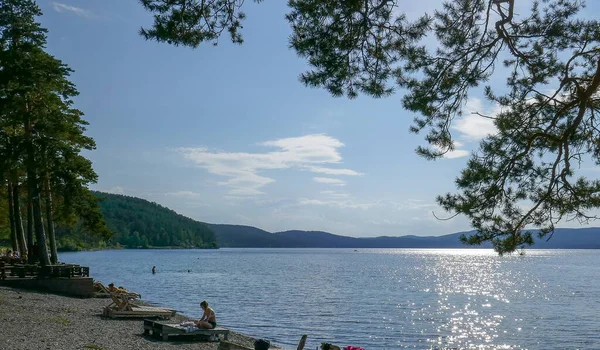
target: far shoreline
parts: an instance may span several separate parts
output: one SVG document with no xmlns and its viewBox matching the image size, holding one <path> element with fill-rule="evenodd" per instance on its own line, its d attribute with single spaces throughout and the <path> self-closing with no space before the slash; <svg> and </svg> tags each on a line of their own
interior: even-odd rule
<svg viewBox="0 0 600 350">
<path fill-rule="evenodd" d="M 495 250 L 491 247 L 474 247 L 470 246 L 460 247 L 228 247 L 206 248 L 180 247 L 171 246 L 169 247 L 140 247 L 136 248 L 118 247 L 110 247 L 94 249 L 70 250 L 58 250 L 59 253 L 72 253 L 85 252 L 108 251 L 133 250 L 209 250 L 232 249 L 339 249 L 356 250 L 360 249 L 364 250 L 373 249 L 410 249 L 415 250 L 419 249 L 444 250 Z M 600 247 L 532 247 L 525 247 L 524 251 L 531 250 L 600 250 Z M 516 250 L 513 254 L 519 254 Z M 0 247 L 6 249 L 11 247 Z M 506 255 L 511 255 L 507 253 Z"/>
</svg>

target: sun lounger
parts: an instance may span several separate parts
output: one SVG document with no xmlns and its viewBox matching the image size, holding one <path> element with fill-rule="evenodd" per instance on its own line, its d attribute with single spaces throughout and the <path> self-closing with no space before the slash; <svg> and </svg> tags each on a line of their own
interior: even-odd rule
<svg viewBox="0 0 600 350">
<path fill-rule="evenodd" d="M 199 329 L 195 327 L 191 329 L 187 326 L 182 326 L 178 324 L 161 321 L 150 320 L 146 319 L 144 322 L 144 335 L 151 335 L 155 337 L 160 338 L 164 341 L 168 340 L 168 336 L 182 336 L 197 337 L 199 336 L 210 341 L 218 341 L 221 334 L 226 341 L 228 338 L 229 330 L 221 327 L 217 327 L 213 329 Z"/>
<path fill-rule="evenodd" d="M 104 308 L 103 312 L 103 316 L 112 318 L 121 317 L 154 317 L 169 318 L 175 315 L 175 310 L 167 308 L 146 306 L 137 305 L 133 303 L 136 297 L 126 294 L 121 294 L 109 293 L 112 301 L 109 305 Z"/>
<path fill-rule="evenodd" d="M 98 281 L 99 282 L 94 282 L 94 286 L 95 294 L 96 297 L 102 297 L 109 298 L 111 293 L 109 292 L 107 287 L 102 284 L 102 283 Z"/>
<path fill-rule="evenodd" d="M 125 291 L 121 289 L 119 289 L 115 292 L 110 292 L 109 288 L 102 284 L 102 282 L 98 281 L 94 283 L 95 295 L 97 297 L 101 297 L 107 298 L 111 297 L 111 294 L 116 294 L 125 295 L 131 299 L 132 298 L 141 298 L 141 294 L 133 292 Z"/>
</svg>

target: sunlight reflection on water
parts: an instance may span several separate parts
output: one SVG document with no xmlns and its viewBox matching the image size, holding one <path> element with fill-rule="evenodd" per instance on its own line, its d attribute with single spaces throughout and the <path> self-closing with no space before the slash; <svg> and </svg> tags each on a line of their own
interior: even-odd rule
<svg viewBox="0 0 600 350">
<path fill-rule="evenodd" d="M 199 300 L 206 299 L 214 306 L 220 323 L 237 331 L 269 339 L 293 349 L 302 334 L 309 334 L 307 349 L 314 349 L 321 341 L 343 345 L 360 345 L 369 349 L 546 349 L 600 348 L 596 315 L 600 298 L 598 275 L 600 263 L 600 251 L 543 251 L 529 250 L 525 256 L 498 256 L 491 250 L 467 249 L 362 249 L 357 252 L 346 249 L 221 249 L 212 251 L 188 250 L 137 250 L 73 253 L 63 254 L 61 260 L 89 265 L 95 278 L 107 283 L 111 281 L 142 293 L 145 300 L 175 308 L 192 317 L 200 317 Z M 156 276 L 148 273 L 154 264 L 158 269 Z"/>
</svg>

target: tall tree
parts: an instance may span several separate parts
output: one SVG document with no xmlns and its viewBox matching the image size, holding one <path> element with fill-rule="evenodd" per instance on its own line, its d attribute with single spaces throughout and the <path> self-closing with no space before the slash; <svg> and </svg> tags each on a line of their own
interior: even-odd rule
<svg viewBox="0 0 600 350">
<path fill-rule="evenodd" d="M 36 162 L 36 153 L 34 139 L 37 133 L 34 128 L 40 115 L 40 93 L 47 75 L 40 67 L 44 62 L 42 55 L 45 42 L 45 32 L 34 19 L 42 13 L 33 1 L 27 1 L 7 0 L 0 5 L 0 36 L 2 71 L 0 78 L 0 86 L 4 98 L 2 115 L 5 120 L 14 125 L 22 126 L 25 149 L 25 162 L 27 177 L 28 199 L 31 203 L 33 214 L 33 223 L 40 253 L 40 261 L 44 264 L 50 264 L 47 252 L 46 239 L 41 215 L 40 194 Z"/>
<path fill-rule="evenodd" d="M 28 253 L 27 244 L 23 227 L 21 212 L 20 192 L 20 188 L 18 182 L 11 184 L 13 185 L 8 188 L 12 187 L 12 200 L 13 208 L 12 213 L 15 230 L 16 239 L 18 244 L 18 250 L 21 256 L 26 256 Z"/>
<path fill-rule="evenodd" d="M 50 257 L 51 263 L 56 264 L 58 263 L 58 254 L 56 241 L 54 224 L 53 215 L 53 209 L 52 194 L 48 177 L 46 176 L 43 181 L 44 181 L 44 185 L 46 214 L 46 219 L 48 236 L 50 241 Z"/>
<path fill-rule="evenodd" d="M 10 227 L 11 223 L 9 210 L 0 210 L 0 240 L 9 239 L 10 237 Z M 9 208 L 8 201 L 7 186 L 0 186 L 0 208 Z"/>
<path fill-rule="evenodd" d="M 33 210 L 32 205 L 29 200 L 27 203 L 27 223 L 26 234 L 28 253 L 29 251 L 28 258 L 28 263 L 32 263 L 36 261 L 37 257 L 34 253 L 34 240 L 33 217 Z"/>
<path fill-rule="evenodd" d="M 405 89 L 402 106 L 417 115 L 411 130 L 416 133 L 425 131 L 429 147 L 417 147 L 417 153 L 428 159 L 438 159 L 456 147 L 451 132 L 452 120 L 462 117 L 468 97 L 479 93 L 492 105 L 500 106 L 501 112 L 495 115 L 484 115 L 482 111 L 473 111 L 493 121 L 497 132 L 484 138 L 456 181 L 458 193 L 439 196 L 436 201 L 448 212 L 467 216 L 478 233 L 461 239 L 470 245 L 490 241 L 499 253 L 511 252 L 521 245 L 533 244 L 535 232 L 527 228 L 538 227 L 538 238 L 550 235 L 557 223 L 566 220 L 577 220 L 584 223 L 597 218 L 593 211 L 600 208 L 600 181 L 584 177 L 578 169 L 582 163 L 600 164 L 600 135 L 597 116 L 600 106 L 600 20 L 585 13 L 583 0 L 533 0 L 528 9 L 514 0 L 456 0 L 443 2 L 433 13 L 411 21 L 402 13 L 401 0 L 363 0 L 338 2 L 325 0 L 288 0 L 290 12 L 287 16 L 293 30 L 290 43 L 300 56 L 306 58 L 311 68 L 300 77 L 307 86 L 323 87 L 336 96 L 345 95 L 352 98 L 362 93 L 375 97 L 388 96 L 398 89 Z M 145 7 L 157 16 L 153 29 L 142 32 L 145 38 L 195 47 L 202 41 L 212 41 L 220 32 L 207 25 L 206 17 L 216 15 L 188 5 L 206 2 L 182 1 L 142 1 Z M 223 0 L 226 6 L 240 5 L 236 0 Z M 195 40 L 189 40 L 187 28 L 195 30 Z M 235 25 L 230 16 L 220 26 Z"/>
<path fill-rule="evenodd" d="M 7 202 L 9 215 L 10 229 L 10 236 L 11 248 L 17 252 L 18 246 L 15 221 L 14 220 L 14 210 L 13 193 L 11 181 L 7 181 L 7 188 L 6 192 L 8 197 L 8 201 Z"/>
<path fill-rule="evenodd" d="M 0 113 L 3 123 L 17 130 L 26 172 L 28 195 L 28 237 L 32 222 L 39 251 L 38 257 L 43 264 L 58 262 L 54 232 L 54 202 L 70 196 L 77 199 L 74 204 L 81 206 L 81 201 L 85 202 L 89 211 L 94 211 L 94 205 L 80 193 L 89 192 L 85 186 L 97 179 L 90 162 L 78 154 L 84 149 L 94 149 L 95 145 L 92 139 L 83 135 L 87 123 L 81 118 L 83 113 L 73 107 L 72 98 L 79 93 L 68 78 L 72 70 L 59 60 L 44 51 L 46 40 L 46 31 L 34 19 L 42 14 L 33 0 L 7 0 L 0 5 L 0 98 L 4 99 Z M 98 229 L 102 230 L 103 221 L 101 217 L 94 219 Z M 52 192 L 66 182 L 70 185 L 61 187 L 68 192 Z M 51 247 L 50 258 L 47 251 L 46 229 Z M 44 226 L 42 200 L 45 204 L 46 230 Z M 94 218 L 94 213 L 79 212 L 80 215 L 90 215 Z"/>
</svg>

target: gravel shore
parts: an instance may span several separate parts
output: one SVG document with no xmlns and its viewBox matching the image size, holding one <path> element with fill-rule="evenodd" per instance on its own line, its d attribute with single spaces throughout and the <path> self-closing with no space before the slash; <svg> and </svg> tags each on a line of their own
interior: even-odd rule
<svg viewBox="0 0 600 350">
<path fill-rule="evenodd" d="M 163 342 L 143 335 L 143 321 L 139 319 L 109 319 L 101 317 L 102 308 L 110 303 L 110 299 L 102 299 L 98 298 L 82 299 L 25 290 L 0 287 L 0 348 L 13 350 L 50 349 L 94 349 L 98 350 L 141 349 L 190 349 L 217 350 L 219 342 L 206 342 L 178 340 Z M 227 341 L 251 348 L 255 339 L 232 331 Z M 178 315 L 171 319 L 176 322 L 183 320 L 184 316 Z"/>
</svg>

